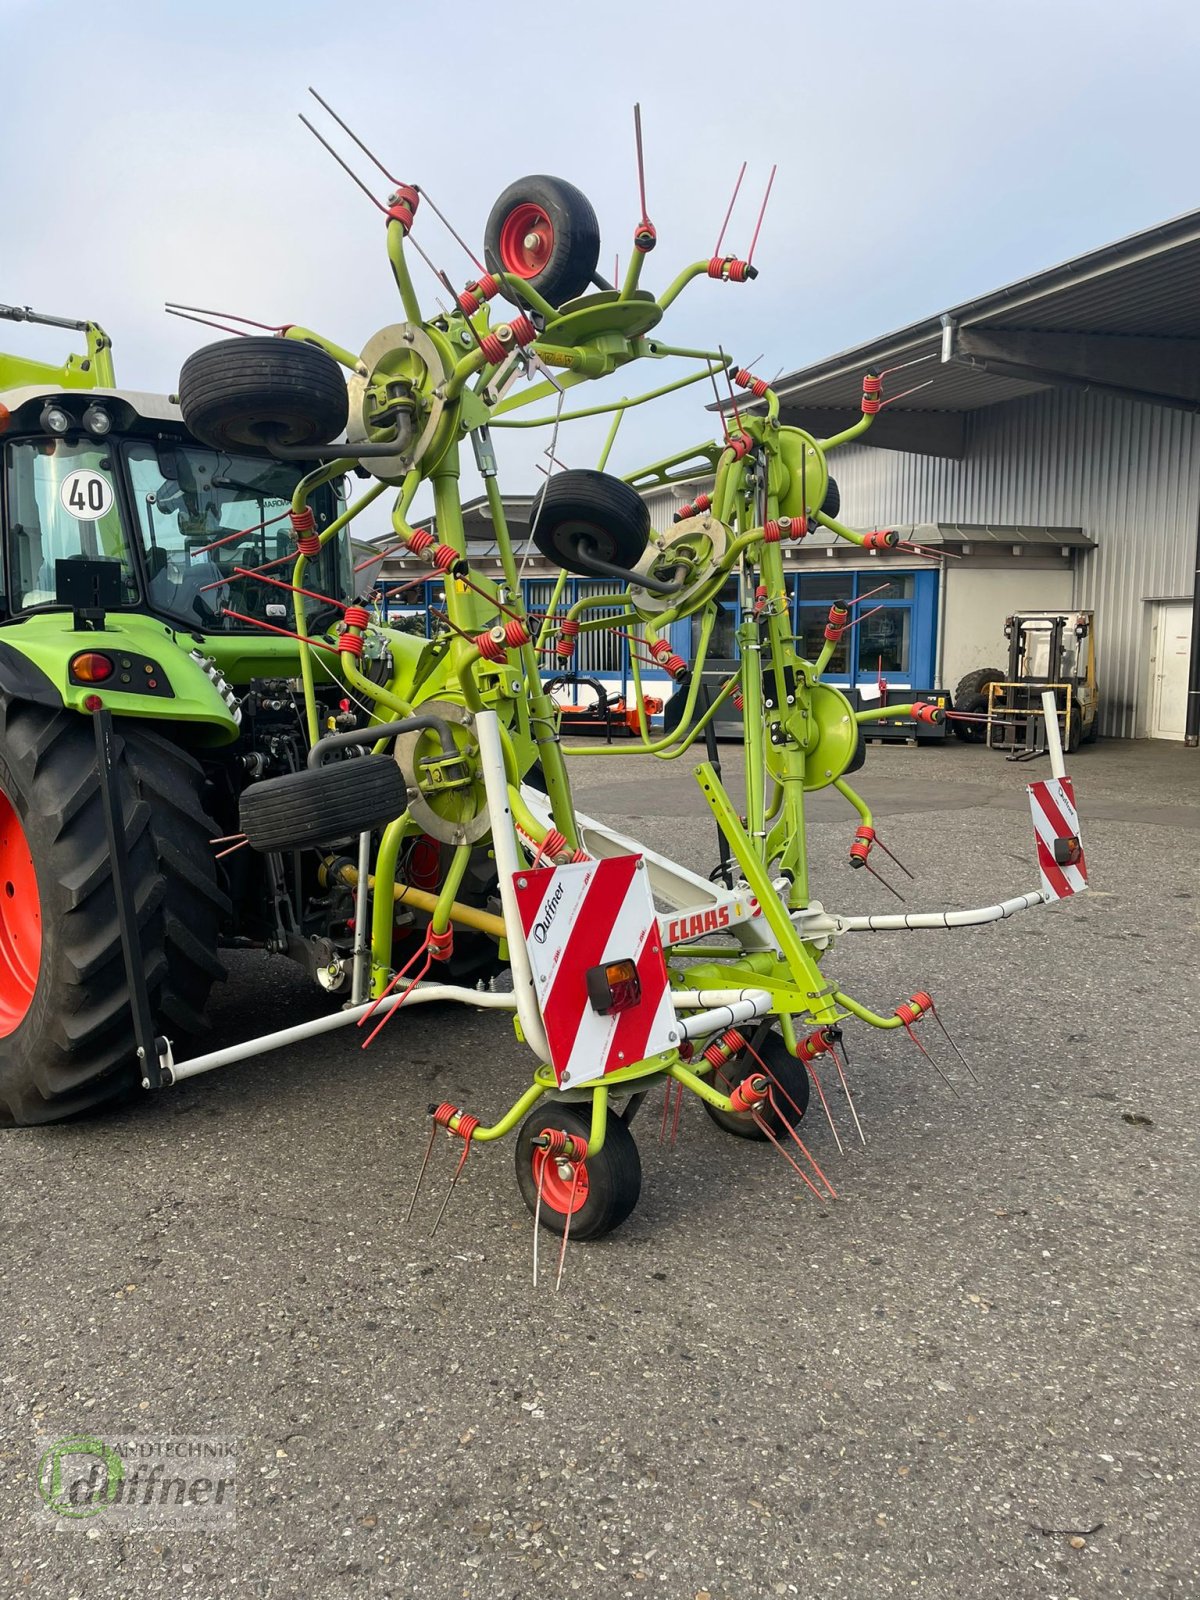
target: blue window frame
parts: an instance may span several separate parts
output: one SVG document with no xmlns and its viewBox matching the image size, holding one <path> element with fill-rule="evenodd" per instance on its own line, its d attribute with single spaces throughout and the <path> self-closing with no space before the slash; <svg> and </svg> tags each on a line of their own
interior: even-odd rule
<svg viewBox="0 0 1200 1600">
<path fill-rule="evenodd" d="M 788 576 L 794 629 L 801 655 L 810 660 L 822 649 L 830 604 L 835 600 L 856 602 L 852 612 L 862 620 L 845 634 L 824 675 L 829 681 L 848 687 L 875 683 L 881 674 L 891 686 L 933 687 L 937 594 L 937 573 L 932 571 L 905 572 L 866 570 L 850 572 L 802 572 Z"/>
</svg>

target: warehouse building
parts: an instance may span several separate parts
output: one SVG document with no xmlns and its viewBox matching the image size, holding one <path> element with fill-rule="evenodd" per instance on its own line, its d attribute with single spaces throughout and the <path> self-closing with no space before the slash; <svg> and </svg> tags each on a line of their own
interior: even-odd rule
<svg viewBox="0 0 1200 1600">
<path fill-rule="evenodd" d="M 1004 617 L 1021 609 L 1095 609 L 1103 733 L 1111 736 L 1184 738 L 1190 673 L 1196 672 L 1194 625 L 1200 491 L 1200 212 L 1194 212 L 791 373 L 777 381 L 782 420 L 824 437 L 856 420 L 864 371 L 888 372 L 883 393 L 897 395 L 864 438 L 830 456 L 841 494 L 842 520 L 858 528 L 899 527 L 907 540 L 939 552 L 933 562 L 833 554 L 807 542 L 796 590 L 801 607 L 824 596 L 826 563 L 855 571 L 855 584 L 873 588 L 885 570 L 897 582 L 892 659 L 914 682 L 952 687 L 968 670 L 1005 663 Z M 864 640 L 846 675 L 851 683 L 874 670 L 881 652 Z"/>
</svg>

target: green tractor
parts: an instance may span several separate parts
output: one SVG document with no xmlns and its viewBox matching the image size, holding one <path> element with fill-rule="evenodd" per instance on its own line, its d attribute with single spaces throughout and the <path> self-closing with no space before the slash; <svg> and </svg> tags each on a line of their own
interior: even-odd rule
<svg viewBox="0 0 1200 1600">
<path fill-rule="evenodd" d="M 97 325 L 0 306 L 0 317 L 81 330 L 88 350 L 59 367 L 0 354 L 0 505 L 4 546 L 0 600 L 0 1126 L 59 1120 L 124 1095 L 140 1078 L 130 1041 L 148 1030 L 177 1039 L 200 1031 L 210 987 L 224 976 L 222 947 L 255 947 L 293 957 L 335 995 L 348 987 L 354 926 L 351 890 L 323 879 L 317 854 L 240 849 L 222 859 L 219 840 L 240 835 L 240 795 L 257 779 L 303 773 L 315 738 L 365 725 L 336 652 L 304 649 L 294 634 L 300 619 L 315 637 L 330 629 L 359 586 L 351 542 L 334 537 L 308 565 L 309 601 L 263 581 L 262 568 L 289 579 L 296 548 L 289 515 L 295 491 L 314 461 L 274 459 L 255 441 L 203 444 L 186 429 L 176 399 L 115 388 L 109 339 Z M 277 406 L 290 381 L 303 393 L 304 426 L 333 437 L 346 423 L 346 386 L 314 387 L 305 347 L 272 339 L 267 360 Z M 376 627 L 370 655 L 354 667 L 378 686 L 409 692 L 425 643 L 400 632 Z M 317 538 L 345 515 L 341 473 L 306 496 Z M 460 969 L 483 970 L 496 944 L 467 930 L 455 957 Z M 317 728 L 309 726 L 301 686 L 315 659 Z M 459 890 L 459 901 L 487 903 L 482 875 Z M 425 871 L 437 880 L 439 846 L 427 839 Z M 446 668 L 426 659 L 423 670 L 431 693 Z M 397 948 L 402 949 L 412 911 L 397 914 Z M 203 416 L 203 371 L 192 395 Z M 121 828 L 115 835 L 107 814 L 113 802 Z"/>
</svg>

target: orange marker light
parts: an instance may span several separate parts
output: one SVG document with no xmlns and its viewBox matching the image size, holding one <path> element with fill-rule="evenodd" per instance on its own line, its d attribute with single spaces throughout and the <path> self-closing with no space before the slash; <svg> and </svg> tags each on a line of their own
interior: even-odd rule
<svg viewBox="0 0 1200 1600">
<path fill-rule="evenodd" d="M 114 671 L 114 665 L 110 657 L 100 652 L 85 652 L 72 658 L 69 664 L 69 673 L 72 681 L 83 683 L 100 683 L 111 677 Z"/>
</svg>

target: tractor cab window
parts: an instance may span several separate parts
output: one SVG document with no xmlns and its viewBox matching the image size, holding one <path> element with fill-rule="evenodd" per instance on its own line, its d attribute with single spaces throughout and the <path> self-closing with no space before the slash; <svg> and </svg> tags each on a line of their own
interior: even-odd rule
<svg viewBox="0 0 1200 1600">
<path fill-rule="evenodd" d="M 57 603 L 56 564 L 60 560 L 85 559 L 110 561 L 120 566 L 125 602 L 133 606 L 138 600 L 137 580 L 125 535 L 115 487 L 114 449 L 92 442 L 69 443 L 59 438 L 12 442 L 7 455 L 10 596 L 13 612 Z"/>
<path fill-rule="evenodd" d="M 151 609 L 206 632 L 244 630 L 259 620 L 287 628 L 293 613 L 293 597 L 287 588 L 296 551 L 288 513 L 301 472 L 298 467 L 261 458 L 232 455 L 187 443 L 137 441 L 127 446 L 129 481 L 139 524 Z M 330 599 L 350 598 L 349 542 L 336 538 L 308 567 L 303 586 Z M 337 514 L 332 493 L 322 488 L 310 498 L 318 533 Z M 305 600 L 308 619 L 333 620 L 333 609 L 317 600 Z"/>
</svg>

